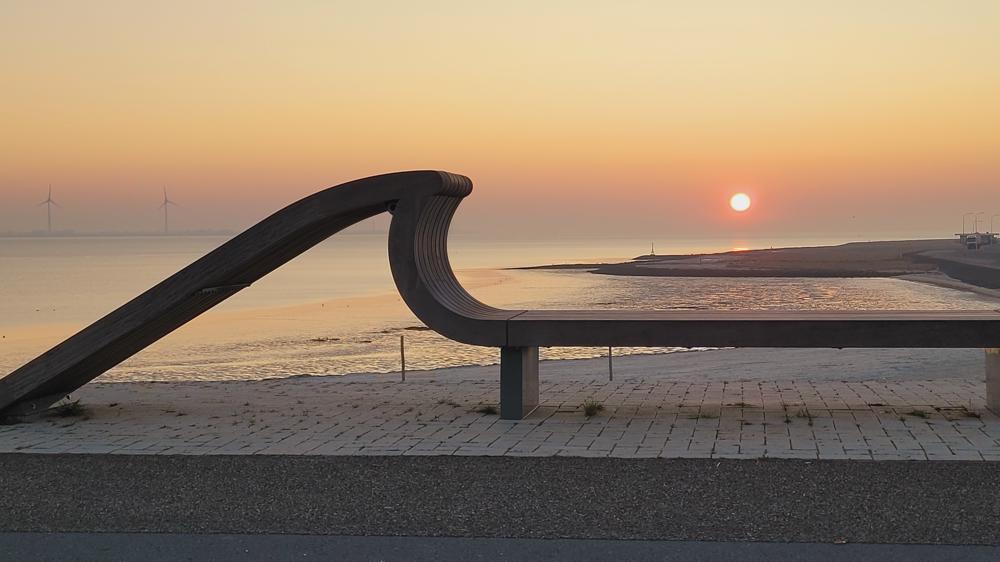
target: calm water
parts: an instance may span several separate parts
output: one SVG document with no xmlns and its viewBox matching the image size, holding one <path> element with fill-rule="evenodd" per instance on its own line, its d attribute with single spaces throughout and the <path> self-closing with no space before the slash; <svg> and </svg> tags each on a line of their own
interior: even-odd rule
<svg viewBox="0 0 1000 562">
<path fill-rule="evenodd" d="M 387 264 L 384 234 L 354 234 L 334 237 L 107 374 L 105 380 L 249 379 L 306 374 L 340 374 L 356 372 L 391 372 L 399 369 L 399 335 L 406 335 L 408 369 L 496 363 L 496 350 L 456 344 L 422 328 L 396 295 Z M 582 272 L 508 271 L 504 267 L 628 258 L 648 251 L 648 240 L 501 241 L 456 237 L 451 246 L 452 262 L 470 291 L 486 303 L 504 307 L 559 308 L 756 309 L 993 309 L 997 301 L 978 295 L 892 279 L 758 279 L 607 277 Z M 222 238 L 149 238 L 0 239 L 0 374 L 7 372 L 226 241 Z M 671 245 L 657 243 L 658 254 L 724 250 L 737 246 L 758 247 L 833 243 L 827 240 L 747 241 L 705 241 Z M 547 358 L 593 357 L 602 352 L 589 347 L 543 350 Z M 666 352 L 670 349 L 616 349 L 616 353 Z"/>
</svg>

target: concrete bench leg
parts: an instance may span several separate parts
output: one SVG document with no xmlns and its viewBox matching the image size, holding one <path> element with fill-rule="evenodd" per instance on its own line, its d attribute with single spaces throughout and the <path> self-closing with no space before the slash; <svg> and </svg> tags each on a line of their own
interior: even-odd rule
<svg viewBox="0 0 1000 562">
<path fill-rule="evenodd" d="M 1000 348 L 985 348 L 986 386 L 986 405 L 989 410 L 995 414 L 1000 415 Z"/>
<path fill-rule="evenodd" d="M 500 418 L 511 420 L 521 420 L 537 408 L 539 400 L 538 371 L 539 352 L 537 347 L 502 347 L 500 351 L 501 355 L 500 376 Z"/>
</svg>

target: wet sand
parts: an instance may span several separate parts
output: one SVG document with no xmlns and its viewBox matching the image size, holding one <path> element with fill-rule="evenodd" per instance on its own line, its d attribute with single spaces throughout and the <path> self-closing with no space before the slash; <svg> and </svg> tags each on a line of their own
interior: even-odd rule
<svg viewBox="0 0 1000 562">
<path fill-rule="evenodd" d="M 974 252 L 963 249 L 956 241 L 948 239 L 860 242 L 832 246 L 766 249 L 690 255 L 644 255 L 621 263 L 546 265 L 526 269 L 577 269 L 605 275 L 683 277 L 796 277 L 819 278 L 897 277 L 962 290 L 970 290 L 970 286 L 991 289 L 1000 289 L 1000 246 L 990 246 Z"/>
<path fill-rule="evenodd" d="M 198 350 L 209 344 L 216 347 L 245 347 L 267 335 L 280 335 L 291 342 L 312 341 L 318 345 L 329 344 L 342 340 L 363 338 L 390 328 L 396 330 L 423 326 L 405 305 L 397 292 L 335 299 L 294 305 L 252 309 L 214 310 L 195 319 L 138 354 L 142 361 L 139 365 L 150 363 L 158 365 L 176 362 L 183 368 L 183 361 L 176 359 L 177 349 Z M 89 322 L 65 322 L 56 324 L 31 324 L 0 328 L 0 375 L 8 373 L 84 328 Z M 494 270 L 467 270 L 459 273 L 460 281 L 470 290 L 497 300 L 502 285 L 511 281 L 510 276 Z M 249 367 L 258 359 L 266 359 L 264 349 L 246 349 L 244 361 Z M 136 370 L 137 366 L 134 358 L 123 364 Z M 265 350 L 273 355 L 277 350 Z"/>
</svg>

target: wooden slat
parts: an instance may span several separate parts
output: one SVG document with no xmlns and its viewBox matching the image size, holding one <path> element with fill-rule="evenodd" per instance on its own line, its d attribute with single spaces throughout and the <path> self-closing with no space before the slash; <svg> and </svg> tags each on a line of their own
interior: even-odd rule
<svg viewBox="0 0 1000 562">
<path fill-rule="evenodd" d="M 509 321 L 508 346 L 608 346 L 725 347 L 824 347 L 833 348 L 856 347 L 986 348 L 1000 346 L 1000 313 L 877 312 L 867 313 L 788 312 L 774 313 L 717 313 L 711 310 L 700 314 L 643 313 L 633 314 L 606 311 L 581 311 L 555 314 L 527 312 Z"/>
<path fill-rule="evenodd" d="M 769 322 L 786 321 L 891 321 L 907 322 L 916 321 L 1000 321 L 1000 311 L 990 310 L 871 310 L 857 311 L 835 310 L 770 310 L 766 311 L 684 310 L 616 310 L 532 310 L 524 312 L 515 317 L 513 321 L 542 321 L 557 320 L 580 321 L 607 321 L 611 322 L 625 320 L 650 321 L 715 321 L 722 322 L 765 321 Z"/>
</svg>

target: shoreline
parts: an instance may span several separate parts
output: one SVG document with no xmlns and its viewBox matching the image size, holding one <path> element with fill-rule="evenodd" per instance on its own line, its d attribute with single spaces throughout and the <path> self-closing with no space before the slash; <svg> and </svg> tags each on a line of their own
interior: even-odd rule
<svg viewBox="0 0 1000 562">
<path fill-rule="evenodd" d="M 144 380 L 165 380 L 182 375 L 192 363 L 176 359 L 190 353 L 204 360 L 191 380 L 207 380 L 210 376 L 228 380 L 277 379 L 304 376 L 355 376 L 376 371 L 392 377 L 398 358 L 386 352 L 388 339 L 405 333 L 408 344 L 426 349 L 438 340 L 424 333 L 395 292 L 263 308 L 233 308 L 202 317 L 109 372 L 109 378 Z M 691 269 L 692 256 L 639 257 L 628 264 L 648 270 L 647 275 L 676 275 L 668 266 L 682 264 L 684 275 L 750 276 L 749 267 L 728 267 L 729 261 L 755 253 L 776 267 L 786 267 L 809 253 L 814 261 L 831 257 L 840 259 L 825 264 L 825 276 L 844 275 L 836 269 L 852 256 L 895 263 L 913 248 L 952 243 L 948 241 L 854 243 L 840 246 L 735 252 L 700 255 L 699 269 Z M 0 327 L 0 372 L 12 370 L 78 330 L 81 322 Z M 518 278 L 499 269 L 460 270 L 459 275 L 464 285 L 484 302 L 504 306 L 519 293 Z M 885 277 L 974 294 L 990 299 L 981 305 L 991 309 L 1000 297 L 1000 290 L 983 288 L 932 270 L 934 264 L 923 264 L 926 271 Z M 496 364 L 495 356 L 452 349 L 462 355 L 452 362 L 454 369 L 474 369 Z M 583 288 L 601 281 L 585 276 L 550 275 L 545 290 L 571 283 Z M 275 342 L 281 342 L 265 356 L 239 354 L 230 350 L 267 347 Z M 684 351 L 642 350 L 635 357 L 659 357 L 689 353 Z M 570 354 L 606 364 L 606 354 L 595 348 L 593 356 L 587 351 Z M 545 266 L 540 269 L 596 269 L 598 264 Z M 374 361 L 364 348 L 376 340 L 380 354 Z M 536 281 L 525 288 L 525 295 L 540 291 Z M 343 316 L 362 320 L 352 320 L 351 329 L 339 321 Z M 549 357 L 546 364 L 561 360 Z M 442 364 L 429 361 L 424 367 Z M 410 370 L 419 365 L 419 355 Z"/>
<path fill-rule="evenodd" d="M 688 350 L 621 355 L 614 355 L 614 381 L 632 381 L 646 379 L 685 382 L 693 380 L 706 383 L 734 383 L 788 381 L 807 379 L 812 382 L 881 381 L 918 381 L 936 378 L 978 381 L 982 378 L 982 350 L 978 348 L 938 349 L 858 348 L 843 349 L 812 348 L 697 348 Z M 400 371 L 384 372 L 359 372 L 343 374 L 296 374 L 256 379 L 95 380 L 88 387 L 127 385 L 220 385 L 233 389 L 282 383 L 340 381 L 346 384 L 399 383 Z M 608 380 L 608 357 L 604 356 L 568 359 L 561 358 L 540 360 L 540 376 L 549 383 Z M 499 363 L 466 365 L 407 371 L 407 382 L 492 383 L 499 381 Z"/>
<path fill-rule="evenodd" d="M 268 309 L 243 309 L 217 312 L 199 319 L 126 363 L 113 369 L 100 380 L 171 381 L 172 375 L 183 376 L 188 380 L 276 380 L 313 377 L 391 377 L 397 374 L 394 356 L 381 361 L 374 370 L 356 363 L 361 353 L 335 356 L 339 372 L 326 371 L 331 360 L 325 351 L 327 346 L 341 346 L 345 349 L 370 343 L 371 339 L 407 334 L 407 341 L 413 345 L 427 345 L 421 339 L 426 330 L 395 312 L 404 306 L 393 293 L 375 296 L 345 299 Z M 40 325 L 8 330 L 0 344 L 0 372 L 5 367 L 13 369 L 72 333 L 78 326 L 66 323 L 59 325 Z M 232 358 L 228 346 L 247 347 L 264 328 L 280 335 L 285 344 L 294 344 L 260 366 Z M 1000 299 L 1000 291 L 978 287 L 949 277 L 940 272 L 897 276 L 898 280 L 973 294 L 990 299 L 990 307 Z M 725 353 L 725 349 L 697 349 L 693 350 L 641 350 L 637 353 L 615 355 L 615 363 L 652 360 L 672 356 L 715 357 Z M 592 356 L 575 359 L 552 357 L 542 359 L 543 365 L 567 365 L 555 368 L 558 372 L 571 365 L 606 372 L 607 362 L 606 349 L 595 348 Z M 207 354 L 207 364 L 221 369 L 201 376 L 184 375 L 185 361 L 174 365 L 177 351 L 194 349 L 201 355 Z M 358 333 L 347 333 L 330 321 L 359 308 L 369 308 L 371 324 Z M 485 362 L 475 359 L 460 365 L 423 369 L 408 365 L 408 376 L 454 370 L 460 372 L 494 368 L 497 362 L 494 358 Z M 464 275 L 476 289 L 495 287 L 502 279 L 489 275 L 480 277 Z M 263 369 L 253 377 L 248 377 L 246 369 Z M 755 355 L 758 351 L 742 350 L 744 354 Z M 487 302 L 493 302 L 487 290 Z"/>
<path fill-rule="evenodd" d="M 685 255 L 643 255 L 620 263 L 556 264 L 511 268 L 527 270 L 577 270 L 602 275 L 670 277 L 751 278 L 897 278 L 959 290 L 965 290 L 992 297 L 1000 297 L 1000 247 L 984 247 L 971 255 L 956 242 L 948 239 L 856 242 L 833 246 L 778 248 Z"/>
<path fill-rule="evenodd" d="M 1000 300 L 1000 290 L 980 286 L 968 283 L 951 277 L 944 273 L 938 272 L 931 273 L 902 275 L 894 278 L 902 280 L 972 293 Z"/>
</svg>

